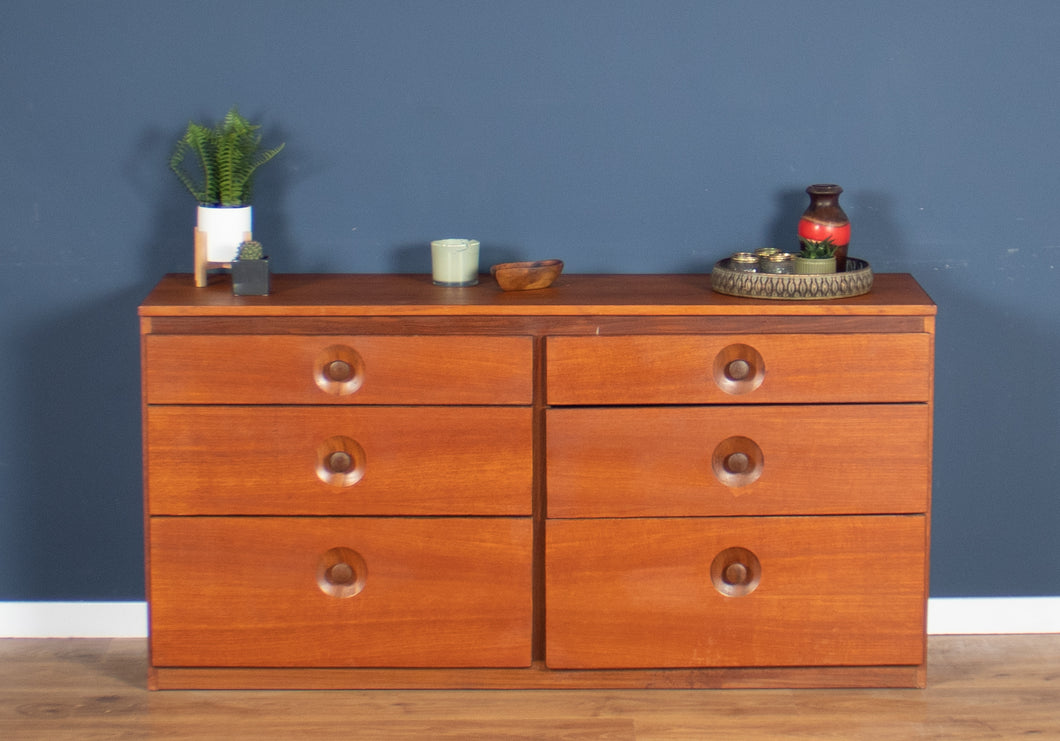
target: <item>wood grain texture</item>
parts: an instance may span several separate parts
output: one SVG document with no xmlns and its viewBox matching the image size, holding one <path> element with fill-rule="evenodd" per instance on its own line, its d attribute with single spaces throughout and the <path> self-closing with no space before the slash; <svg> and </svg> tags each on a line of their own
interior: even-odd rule
<svg viewBox="0 0 1060 741">
<path fill-rule="evenodd" d="M 443 739 L 550 739 L 579 741 L 702 740 L 777 741 L 781 739 L 864 741 L 992 741 L 1022 738 L 1060 739 L 1060 685 L 1055 668 L 1060 662 L 1060 635 L 934 636 L 928 639 L 928 682 L 925 690 L 724 690 L 650 689 L 491 691 L 249 691 L 149 693 L 145 688 L 146 642 L 142 639 L 0 639 L 0 737 L 8 741 L 86 741 L 157 738 L 181 741 L 315 738 L 320 741 Z"/>
<path fill-rule="evenodd" d="M 921 664 L 924 658 L 925 595 L 923 587 L 925 520 L 922 516 L 851 517 L 786 517 L 549 520 L 546 526 L 546 664 L 558 668 L 595 668 Z M 735 545 L 752 551 L 761 563 L 760 584 L 748 595 L 733 598 L 719 592 L 712 581 L 711 562 L 718 553 Z"/>
<path fill-rule="evenodd" d="M 930 492 L 930 408 L 923 404 L 901 405 L 803 405 L 700 407 L 551 408 L 546 412 L 548 514 L 553 517 L 703 516 L 789 514 L 913 513 L 926 511 Z M 715 452 L 734 436 L 752 441 L 762 453 L 762 466 L 753 482 L 730 485 L 715 471 Z"/>
<path fill-rule="evenodd" d="M 142 318 L 150 333 L 175 335 L 210 334 L 280 335 L 285 334 L 318 335 L 522 335 L 554 336 L 569 335 L 686 334 L 807 334 L 866 333 L 885 334 L 932 331 L 933 315 L 866 316 L 860 315 L 758 316 L 736 315 L 611 315 L 607 316 L 559 315 L 469 315 L 364 316 L 347 314 L 334 316 L 151 316 Z"/>
<path fill-rule="evenodd" d="M 224 335 L 188 336 L 148 335 L 145 339 L 146 363 L 143 380 L 148 404 L 530 404 L 532 399 L 531 344 L 530 337 L 388 337 Z M 363 362 L 363 380 L 357 390 L 346 395 L 325 392 L 318 384 L 316 368 L 335 346 L 352 349 Z"/>
<path fill-rule="evenodd" d="M 844 334 L 840 335 L 789 335 L 557 337 L 547 339 L 548 403 L 554 405 L 641 404 L 843 403 L 928 401 L 932 389 L 924 370 L 933 339 L 930 334 L 868 335 Z M 752 348 L 762 357 L 761 384 L 752 390 L 728 390 L 718 383 L 717 358 L 736 345 Z"/>
<path fill-rule="evenodd" d="M 533 461 L 532 410 L 528 407 L 417 407 L 361 406 L 298 407 L 152 406 L 147 410 L 147 490 L 151 514 L 398 515 L 530 515 L 532 510 Z M 356 443 L 364 454 L 362 477 L 346 485 L 341 477 L 327 477 L 323 444 L 337 437 Z"/>
<path fill-rule="evenodd" d="M 189 668 L 151 667 L 148 683 L 152 689 L 452 689 L 510 690 L 515 689 L 672 689 L 799 688 L 907 688 L 924 686 L 924 666 L 845 666 L 630 669 L 552 669 L 536 659 L 530 668 L 509 669 L 505 668 L 384 669 L 362 668 L 308 669 L 254 668 Z"/>
<path fill-rule="evenodd" d="M 155 665 L 165 666 L 529 666 L 531 659 L 531 518 L 153 518 L 150 522 L 152 654 Z M 367 571 L 363 591 L 348 599 L 326 595 L 318 584 L 321 557 L 331 548 L 348 547 L 362 556 Z"/>
<path fill-rule="evenodd" d="M 229 279 L 215 275 L 207 288 L 195 289 L 190 275 L 167 275 L 143 302 L 139 310 L 141 316 L 382 316 L 620 316 L 631 315 L 792 316 L 933 316 L 937 312 L 932 301 L 909 274 L 876 274 L 872 291 L 862 296 L 833 300 L 790 302 L 736 298 L 712 292 L 708 274 L 584 275 L 563 273 L 550 288 L 529 292 L 503 292 L 492 279 L 483 279 L 477 287 L 451 288 L 433 286 L 430 275 L 400 274 L 274 274 L 269 297 L 233 297 Z"/>
<path fill-rule="evenodd" d="M 438 289 L 424 276 L 278 276 L 269 298 L 233 298 L 225 280 L 197 290 L 182 276 L 166 277 L 142 305 L 148 593 L 152 608 L 152 687 L 692 687 L 921 686 L 924 680 L 923 611 L 927 591 L 932 353 L 935 306 L 909 276 L 881 276 L 870 295 L 833 301 L 787 303 L 736 299 L 711 293 L 706 276 L 566 276 L 551 289 L 507 295 L 488 283 L 469 289 Z M 736 439 L 752 442 L 755 479 L 734 484 L 735 468 L 719 474 L 718 459 Z M 800 437 L 839 437 L 855 464 L 838 457 L 795 458 Z M 723 487 L 703 484 L 702 455 Z M 719 551 L 748 561 L 716 559 Z"/>
</svg>

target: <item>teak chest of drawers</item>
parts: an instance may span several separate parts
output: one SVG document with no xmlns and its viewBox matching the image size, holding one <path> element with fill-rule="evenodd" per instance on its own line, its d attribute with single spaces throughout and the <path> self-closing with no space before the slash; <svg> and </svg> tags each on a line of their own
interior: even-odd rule
<svg viewBox="0 0 1060 741">
<path fill-rule="evenodd" d="M 490 280 L 471 288 L 439 288 L 421 275 L 279 275 L 269 297 L 233 297 L 226 280 L 197 290 L 189 276 L 167 276 L 141 305 L 146 553 L 152 688 L 924 686 L 929 541 L 935 305 L 909 275 L 883 274 L 868 295 L 832 301 L 779 302 L 715 295 L 705 275 L 564 275 L 548 290 L 504 294 Z"/>
</svg>

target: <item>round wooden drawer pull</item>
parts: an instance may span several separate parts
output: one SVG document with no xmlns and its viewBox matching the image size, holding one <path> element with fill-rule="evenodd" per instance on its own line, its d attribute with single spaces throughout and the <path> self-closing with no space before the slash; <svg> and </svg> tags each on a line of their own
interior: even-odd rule
<svg viewBox="0 0 1060 741">
<path fill-rule="evenodd" d="M 356 393 L 364 383 L 365 369 L 364 362 L 358 352 L 351 347 L 344 345 L 333 345 L 322 350 L 315 358 L 313 371 L 315 383 L 320 390 L 336 396 L 347 396 Z"/>
<path fill-rule="evenodd" d="M 340 474 L 348 472 L 353 464 L 353 459 L 349 452 L 344 451 L 336 451 L 327 456 L 327 467 L 331 472 Z"/>
<path fill-rule="evenodd" d="M 748 377 L 751 372 L 751 366 L 746 360 L 738 359 L 730 362 L 726 369 L 726 374 L 728 378 L 734 381 L 742 380 Z"/>
<path fill-rule="evenodd" d="M 327 570 L 326 574 L 326 578 L 328 582 L 334 585 L 348 585 L 354 582 L 355 578 L 355 573 L 352 567 L 345 562 L 341 562 L 334 565 Z"/>
<path fill-rule="evenodd" d="M 724 464 L 726 470 L 730 473 L 735 474 L 739 474 L 747 472 L 750 467 L 750 459 L 746 452 L 735 452 L 726 456 Z"/>
<path fill-rule="evenodd" d="M 765 462 L 763 452 L 754 440 L 741 436 L 734 436 L 721 441 L 714 449 L 711 463 L 715 478 L 722 484 L 729 487 L 743 487 L 754 483 L 763 473 Z"/>
<path fill-rule="evenodd" d="M 325 440 L 316 447 L 316 473 L 318 478 L 325 483 L 337 487 L 347 487 L 358 483 L 366 474 L 367 456 L 364 449 L 357 441 L 345 436 L 335 436 Z"/>
<path fill-rule="evenodd" d="M 722 577 L 724 582 L 730 585 L 735 586 L 742 585 L 748 580 L 749 574 L 749 570 L 744 563 L 735 562 L 728 565 L 724 570 Z"/>
<path fill-rule="evenodd" d="M 760 583 L 762 568 L 757 556 L 751 551 L 742 547 L 731 547 L 723 550 L 714 557 L 710 570 L 712 583 L 718 592 L 729 597 L 741 597 L 753 593 Z"/>
<path fill-rule="evenodd" d="M 317 583 L 322 592 L 330 596 L 342 599 L 352 597 L 361 592 L 365 587 L 367 575 L 367 566 L 363 557 L 355 550 L 345 547 L 336 547 L 328 550 L 320 556 L 317 569 Z"/>
<path fill-rule="evenodd" d="M 725 347 L 715 355 L 713 367 L 713 379 L 718 388 L 727 394 L 738 395 L 752 392 L 761 385 L 765 377 L 765 363 L 763 357 L 753 346 L 737 343 Z"/>
<path fill-rule="evenodd" d="M 326 375 L 333 381 L 341 383 L 349 380 L 353 373 L 351 365 L 347 362 L 343 360 L 334 360 L 327 364 L 326 369 Z"/>
</svg>

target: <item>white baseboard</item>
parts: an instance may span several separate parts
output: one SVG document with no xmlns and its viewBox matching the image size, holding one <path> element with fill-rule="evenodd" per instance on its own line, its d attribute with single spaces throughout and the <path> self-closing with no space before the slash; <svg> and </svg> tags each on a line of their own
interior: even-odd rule
<svg viewBox="0 0 1060 741">
<path fill-rule="evenodd" d="M 927 629 L 931 635 L 985 634 L 1060 633 L 1060 597 L 1006 597 L 1002 598 L 929 598 Z"/>
<path fill-rule="evenodd" d="M 0 602 L 0 638 L 130 637 L 142 638 L 147 636 L 147 607 L 145 602 Z M 929 600 L 927 628 L 930 635 L 1052 633 L 1060 633 L 1060 597 L 1006 597 L 1002 598 L 933 598 Z"/>
<path fill-rule="evenodd" d="M 124 637 L 147 637 L 147 602 L 0 602 L 0 637 L 7 638 Z"/>
</svg>

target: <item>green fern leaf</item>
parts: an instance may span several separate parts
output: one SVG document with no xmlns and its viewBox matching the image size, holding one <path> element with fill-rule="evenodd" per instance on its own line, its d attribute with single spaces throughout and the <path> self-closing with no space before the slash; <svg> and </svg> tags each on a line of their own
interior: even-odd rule
<svg viewBox="0 0 1060 741">
<path fill-rule="evenodd" d="M 258 168 L 273 158 L 284 148 L 284 144 L 265 151 L 260 150 L 261 135 L 256 132 L 261 126 L 251 124 L 233 107 L 219 124 L 212 129 L 190 122 L 182 139 L 178 142 L 169 164 L 184 185 L 201 204 L 237 207 L 249 204 L 252 192 L 253 176 Z M 202 171 L 192 174 L 184 161 L 191 152 L 198 160 Z"/>
</svg>

